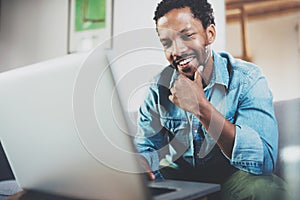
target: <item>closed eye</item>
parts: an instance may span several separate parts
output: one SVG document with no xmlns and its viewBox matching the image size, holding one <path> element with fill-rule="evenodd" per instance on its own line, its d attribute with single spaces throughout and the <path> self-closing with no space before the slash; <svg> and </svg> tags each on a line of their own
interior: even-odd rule
<svg viewBox="0 0 300 200">
<path fill-rule="evenodd" d="M 170 47 L 171 45 L 171 40 L 165 39 L 163 40 L 161 40 L 162 45 L 165 47 Z"/>
<path fill-rule="evenodd" d="M 191 39 L 194 34 L 195 33 L 190 33 L 192 34 L 182 34 L 181 37 L 183 40 L 187 40 Z"/>
</svg>

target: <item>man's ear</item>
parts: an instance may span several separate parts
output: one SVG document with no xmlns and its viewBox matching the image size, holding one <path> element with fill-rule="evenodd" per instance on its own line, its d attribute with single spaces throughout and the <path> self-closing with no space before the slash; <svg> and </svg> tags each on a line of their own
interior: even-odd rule
<svg viewBox="0 0 300 200">
<path fill-rule="evenodd" d="M 207 45 L 208 45 L 212 44 L 215 40 L 216 36 L 216 31 L 215 26 L 214 24 L 210 24 L 206 29 L 207 41 Z"/>
</svg>

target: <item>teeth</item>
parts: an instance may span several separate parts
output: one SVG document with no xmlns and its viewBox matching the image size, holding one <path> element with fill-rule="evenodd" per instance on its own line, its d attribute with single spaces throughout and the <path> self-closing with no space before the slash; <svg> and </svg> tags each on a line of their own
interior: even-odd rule
<svg viewBox="0 0 300 200">
<path fill-rule="evenodd" d="M 191 57 L 186 59 L 185 59 L 179 62 L 178 64 L 180 65 L 184 65 L 190 62 L 193 58 Z"/>
</svg>

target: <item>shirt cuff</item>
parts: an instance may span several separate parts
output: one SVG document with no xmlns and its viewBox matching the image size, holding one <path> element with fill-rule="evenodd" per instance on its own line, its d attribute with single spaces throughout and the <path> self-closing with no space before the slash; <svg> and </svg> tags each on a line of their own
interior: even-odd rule
<svg viewBox="0 0 300 200">
<path fill-rule="evenodd" d="M 147 161 L 152 171 L 158 171 L 159 169 L 159 159 L 158 155 L 156 151 L 147 151 L 149 152 L 144 152 L 140 153 Z"/>
<path fill-rule="evenodd" d="M 262 174 L 263 170 L 263 164 L 264 154 L 263 145 L 261 140 L 258 134 L 252 129 L 246 126 L 236 126 L 236 132 L 234 145 L 232 153 L 232 157 L 230 161 L 232 165 L 241 170 L 247 172 L 259 175 L 260 174 Z"/>
</svg>

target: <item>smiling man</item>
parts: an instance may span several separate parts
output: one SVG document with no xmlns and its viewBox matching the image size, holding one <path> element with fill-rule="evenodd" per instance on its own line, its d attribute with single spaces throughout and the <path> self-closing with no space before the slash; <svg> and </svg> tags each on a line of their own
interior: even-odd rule
<svg viewBox="0 0 300 200">
<path fill-rule="evenodd" d="M 152 179 L 164 178 L 210 182 L 222 184 L 222 192 L 214 198 L 233 199 L 287 199 L 284 182 L 273 174 L 276 165 L 278 137 L 277 123 L 274 114 L 272 94 L 268 86 L 266 79 L 258 66 L 241 60 L 235 59 L 228 53 L 216 53 L 211 48 L 211 44 L 215 41 L 216 31 L 212 6 L 205 0 L 163 0 L 157 6 L 154 18 L 158 35 L 164 50 L 166 58 L 170 64 L 155 79 L 155 83 L 150 86 L 148 95 L 140 108 L 138 121 L 139 129 L 135 139 L 136 146 L 143 159 L 143 165 Z"/>
</svg>

